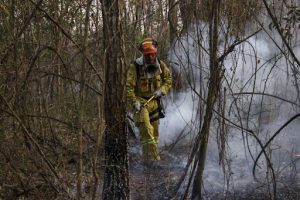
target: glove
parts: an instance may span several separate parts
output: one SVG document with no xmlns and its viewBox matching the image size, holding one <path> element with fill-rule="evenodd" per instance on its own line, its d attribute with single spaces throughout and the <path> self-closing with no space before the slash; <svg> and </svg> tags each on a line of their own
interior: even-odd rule
<svg viewBox="0 0 300 200">
<path fill-rule="evenodd" d="M 157 90 L 152 94 L 156 96 L 156 97 L 160 97 L 165 95 L 164 91 L 163 93 L 161 89 L 159 89 Z"/>
<path fill-rule="evenodd" d="M 134 102 L 133 107 L 138 111 L 140 111 L 142 106 L 140 102 L 139 101 L 135 101 L 137 102 Z"/>
</svg>

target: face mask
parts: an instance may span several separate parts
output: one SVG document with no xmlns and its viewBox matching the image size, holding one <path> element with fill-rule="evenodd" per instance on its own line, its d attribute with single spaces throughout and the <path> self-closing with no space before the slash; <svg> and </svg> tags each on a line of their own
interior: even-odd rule
<svg viewBox="0 0 300 200">
<path fill-rule="evenodd" d="M 158 70 L 158 66 L 155 64 L 147 64 L 146 67 L 146 72 L 151 74 L 156 72 Z"/>
</svg>

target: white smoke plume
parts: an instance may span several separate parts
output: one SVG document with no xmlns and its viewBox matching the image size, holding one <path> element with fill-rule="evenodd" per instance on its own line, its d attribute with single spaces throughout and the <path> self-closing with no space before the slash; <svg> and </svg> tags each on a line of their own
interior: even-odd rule
<svg viewBox="0 0 300 200">
<path fill-rule="evenodd" d="M 299 98 L 297 101 L 297 93 L 294 79 L 290 65 L 266 34 L 260 33 L 235 49 L 235 52 L 228 56 L 224 63 L 226 81 L 223 82 L 223 87 L 229 87 L 227 82 L 231 82 L 231 90 L 227 93 L 226 102 L 227 118 L 238 124 L 237 112 L 233 105 L 234 97 L 238 97 L 237 102 L 245 128 L 253 130 L 263 144 L 289 119 L 299 112 Z M 185 83 L 186 89 L 177 94 L 173 102 L 168 104 L 166 118 L 161 121 L 160 131 L 161 135 L 161 144 L 170 142 L 188 125 L 193 127 L 195 120 L 198 100 L 190 86 L 198 92 L 200 87 L 199 77 L 202 73 L 202 83 L 207 88 L 205 80 L 208 76 L 208 58 L 198 43 L 199 33 L 206 25 L 201 25 L 179 40 L 170 51 L 169 61 L 175 64 L 176 70 L 182 73 L 186 82 L 191 81 L 191 85 Z M 247 135 L 247 142 L 240 129 L 234 128 L 229 128 L 227 156 L 227 163 L 229 167 L 226 174 L 230 181 L 227 189 L 231 192 L 244 191 L 248 189 L 267 185 L 266 172 L 266 162 L 263 156 L 259 160 L 259 167 L 256 171 L 259 182 L 253 180 L 252 171 L 254 162 L 248 150 L 255 159 L 261 149 L 253 137 Z M 281 131 L 268 148 L 277 179 L 279 187 L 292 181 L 300 181 L 300 165 L 297 159 L 300 153 L 300 119 L 296 119 Z M 204 188 L 209 191 L 221 191 L 226 190 L 225 176 L 219 163 L 218 149 L 216 141 L 215 127 L 212 127 L 212 132 L 210 136 L 209 146 L 206 166 L 204 174 Z M 255 92 L 255 95 L 243 94 L 232 96 L 232 93 L 247 93 Z M 297 56 L 300 57 L 300 48 L 295 50 Z M 207 48 L 207 43 L 203 42 L 202 46 Z M 274 33 L 275 40 L 280 41 Z M 203 41 L 207 40 L 204 35 Z M 268 94 L 263 96 L 262 92 Z M 248 143 L 248 147 L 244 145 Z"/>
</svg>

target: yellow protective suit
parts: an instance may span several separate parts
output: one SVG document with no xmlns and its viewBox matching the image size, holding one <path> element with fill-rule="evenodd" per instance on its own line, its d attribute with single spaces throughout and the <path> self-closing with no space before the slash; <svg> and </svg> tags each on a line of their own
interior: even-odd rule
<svg viewBox="0 0 300 200">
<path fill-rule="evenodd" d="M 133 105 L 137 100 L 143 105 L 153 94 L 153 93 L 159 89 L 161 89 L 162 93 L 165 94 L 167 93 L 172 84 L 171 72 L 163 61 L 158 61 L 159 70 L 153 73 L 156 74 L 149 75 L 146 70 L 144 65 L 139 65 L 135 63 L 130 65 L 128 70 L 127 77 L 126 87 L 127 93 L 127 105 L 130 110 L 134 115 L 134 120 L 137 127 L 139 128 L 141 137 L 141 142 L 143 146 L 143 152 L 145 162 L 160 160 L 159 152 L 157 147 L 159 134 L 158 128 L 159 124 L 158 102 L 155 98 L 149 102 L 145 108 L 138 112 L 134 109 Z"/>
</svg>

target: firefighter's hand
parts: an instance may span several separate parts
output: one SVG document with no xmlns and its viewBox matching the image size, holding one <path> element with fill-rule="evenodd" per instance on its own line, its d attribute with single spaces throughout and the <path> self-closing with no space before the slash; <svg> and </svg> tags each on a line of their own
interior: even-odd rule
<svg viewBox="0 0 300 200">
<path fill-rule="evenodd" d="M 140 111 L 142 107 L 141 103 L 139 101 L 135 101 L 137 102 L 134 102 L 133 107 L 138 111 Z"/>
<path fill-rule="evenodd" d="M 160 97 L 165 95 L 165 94 L 161 89 L 161 88 L 157 90 L 152 94 L 156 96 L 154 97 Z"/>
</svg>

